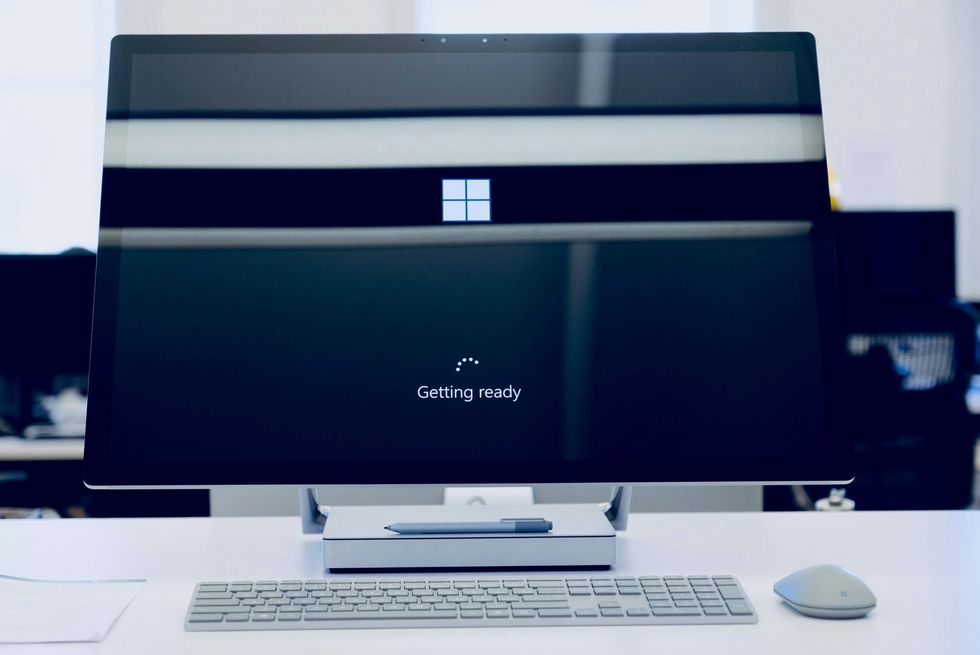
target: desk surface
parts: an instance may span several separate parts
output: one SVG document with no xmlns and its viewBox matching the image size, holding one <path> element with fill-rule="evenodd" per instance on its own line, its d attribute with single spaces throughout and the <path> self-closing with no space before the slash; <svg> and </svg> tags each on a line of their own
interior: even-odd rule
<svg viewBox="0 0 980 655">
<path fill-rule="evenodd" d="M 0 437 L 0 461 L 83 460 L 84 438 L 62 438 L 29 440 L 18 437 Z"/>
<path fill-rule="evenodd" d="M 757 626 L 641 626 L 629 627 L 421 629 L 222 633 L 185 633 L 181 627 L 194 582 L 208 579 L 321 578 L 319 539 L 300 535 L 299 518 L 105 519 L 0 522 L 0 572 L 19 576 L 58 578 L 149 578 L 146 585 L 103 643 L 0 647 L 2 653 L 355 653 L 527 653 L 742 653 L 875 653 L 980 653 L 980 611 L 976 593 L 980 578 L 980 511 L 965 512 L 653 514 L 631 516 L 629 531 L 621 536 L 618 574 L 730 573 L 738 576 L 759 613 Z M 880 604 L 867 618 L 850 621 L 823 621 L 800 616 L 778 601 L 771 590 L 772 583 L 788 573 L 815 563 L 840 563 L 859 573 L 875 592 Z"/>
</svg>

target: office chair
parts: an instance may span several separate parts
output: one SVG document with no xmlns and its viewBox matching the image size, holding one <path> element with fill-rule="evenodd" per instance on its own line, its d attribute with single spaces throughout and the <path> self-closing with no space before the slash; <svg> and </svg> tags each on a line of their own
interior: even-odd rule
<svg viewBox="0 0 980 655">
<path fill-rule="evenodd" d="M 970 306 L 954 301 L 922 301 L 875 302 L 848 318 L 846 347 L 849 361 L 848 413 L 853 436 L 856 477 L 847 494 L 857 502 L 857 509 L 953 509 L 967 507 L 973 501 L 973 452 L 976 436 L 964 398 L 977 362 L 977 316 Z"/>
</svg>

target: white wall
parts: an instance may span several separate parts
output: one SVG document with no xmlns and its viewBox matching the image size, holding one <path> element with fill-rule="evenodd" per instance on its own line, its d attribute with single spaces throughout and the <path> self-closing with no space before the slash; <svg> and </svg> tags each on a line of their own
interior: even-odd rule
<svg viewBox="0 0 980 655">
<path fill-rule="evenodd" d="M 118 0 L 118 32 L 137 34 L 195 33 L 199 34 L 324 33 L 361 33 L 414 32 L 415 14 L 414 3 L 409 0 L 123 0 Z"/>
<path fill-rule="evenodd" d="M 980 300 L 980 133 L 976 123 L 980 100 L 978 73 L 980 66 L 980 3 L 970 0 L 757 0 L 757 29 L 765 31 L 810 31 L 816 36 L 828 156 L 841 182 L 844 209 L 955 208 L 958 212 L 958 283 L 960 296 Z"/>
</svg>

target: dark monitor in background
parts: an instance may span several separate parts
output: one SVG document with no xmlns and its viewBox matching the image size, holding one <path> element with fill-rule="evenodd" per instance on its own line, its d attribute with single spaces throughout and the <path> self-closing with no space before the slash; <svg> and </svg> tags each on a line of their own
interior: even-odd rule
<svg viewBox="0 0 980 655">
<path fill-rule="evenodd" d="M 0 417 L 18 434 L 25 426 L 47 418 L 36 401 L 40 396 L 56 393 L 70 386 L 86 391 L 91 329 L 95 267 L 95 254 L 80 249 L 59 255 L 0 255 L 0 314 L 3 318 L 0 324 Z"/>
<path fill-rule="evenodd" d="M 844 306 L 846 310 L 855 311 L 866 305 L 886 302 L 930 300 L 948 301 L 956 297 L 955 272 L 955 214 L 951 211 L 865 211 L 836 213 L 837 233 L 837 248 Z"/>
</svg>

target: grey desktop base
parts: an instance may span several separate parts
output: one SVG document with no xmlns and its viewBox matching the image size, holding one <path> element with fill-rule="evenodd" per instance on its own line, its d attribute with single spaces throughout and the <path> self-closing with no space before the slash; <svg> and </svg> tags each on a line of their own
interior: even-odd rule
<svg viewBox="0 0 980 655">
<path fill-rule="evenodd" d="M 371 570 L 382 571 L 407 570 L 583 568 L 610 568 L 616 563 L 616 529 L 625 529 L 630 493 L 630 487 L 616 487 L 610 504 L 542 504 L 511 506 L 476 505 L 464 506 L 373 506 L 320 508 L 314 489 L 300 490 L 304 533 L 322 530 L 323 569 L 332 571 Z M 550 533 L 426 535 L 401 535 L 385 530 L 384 526 L 396 522 L 435 521 L 492 521 L 514 517 L 538 517 L 553 521 L 554 527 Z"/>
</svg>

